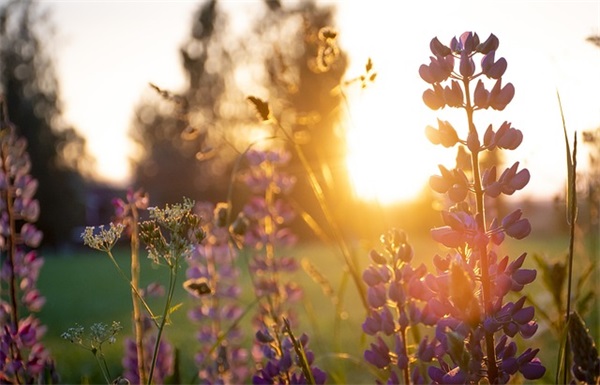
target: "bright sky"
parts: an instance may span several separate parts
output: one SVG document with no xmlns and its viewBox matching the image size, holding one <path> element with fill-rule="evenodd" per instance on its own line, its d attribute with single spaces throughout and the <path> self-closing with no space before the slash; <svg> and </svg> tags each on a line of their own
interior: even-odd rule
<svg viewBox="0 0 600 385">
<path fill-rule="evenodd" d="M 532 181 L 519 196 L 531 195 L 549 197 L 563 189 L 566 172 L 562 127 L 555 91 L 560 91 L 569 132 L 593 129 L 600 124 L 600 49 L 585 41 L 587 36 L 600 34 L 600 1 L 431 1 L 427 2 L 353 1 L 327 1 L 336 4 L 339 10 L 338 26 L 341 46 L 350 56 L 349 78 L 361 74 L 368 57 L 372 57 L 378 76 L 373 88 L 348 93 L 351 99 L 349 132 L 350 164 L 359 194 L 387 201 L 416 194 L 440 162 L 452 167 L 454 152 L 433 146 L 425 139 L 424 126 L 436 124 L 437 114 L 425 107 L 420 96 L 428 85 L 418 76 L 419 65 L 429 62 L 429 41 L 436 35 L 444 43 L 465 31 L 476 31 L 483 40 L 493 33 L 501 40 L 498 55 L 508 60 L 508 69 L 503 78 L 515 85 L 516 95 L 507 109 L 489 116 L 479 125 L 485 128 L 489 120 L 497 126 L 505 119 L 524 132 L 524 143 L 510 157 L 531 170 Z M 199 4 L 195 1 L 67 1 L 45 0 L 57 29 L 55 57 L 66 109 L 66 118 L 87 137 L 90 149 L 98 162 L 98 172 L 109 180 L 124 181 L 127 176 L 126 164 L 129 150 L 126 133 L 136 104 L 150 81 L 168 89 L 179 90 L 184 84 L 178 50 L 188 35 L 192 17 Z M 235 1 L 224 2 L 233 9 L 256 6 L 257 0 Z M 460 130 L 464 117 L 441 115 Z M 579 160 L 583 167 L 585 156 L 581 155 Z"/>
</svg>

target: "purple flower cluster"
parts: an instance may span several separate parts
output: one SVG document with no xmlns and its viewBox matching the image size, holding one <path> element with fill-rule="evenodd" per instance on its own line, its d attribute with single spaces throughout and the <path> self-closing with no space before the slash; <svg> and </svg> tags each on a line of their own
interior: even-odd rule
<svg viewBox="0 0 600 385">
<path fill-rule="evenodd" d="M 242 215 L 248 222 L 243 243 L 253 253 L 249 268 L 256 296 L 261 299 L 255 322 L 257 329 L 256 344 L 253 350 L 253 356 L 258 368 L 253 378 L 253 383 L 307 383 L 307 377 L 312 376 L 317 383 L 324 383 L 325 373 L 312 365 L 313 359 L 312 353 L 306 353 L 306 362 L 302 362 L 302 372 L 295 372 L 291 350 L 294 346 L 296 360 L 300 360 L 302 347 L 294 345 L 289 322 L 294 322 L 293 304 L 301 299 L 302 293 L 301 289 L 295 282 L 283 280 L 283 273 L 292 273 L 299 268 L 295 258 L 275 254 L 296 243 L 297 239 L 287 226 L 295 216 L 294 210 L 285 199 L 285 195 L 292 189 L 295 183 L 295 178 L 283 172 L 282 167 L 286 165 L 290 159 L 290 154 L 283 150 L 273 150 L 259 151 L 251 150 L 246 154 L 249 168 L 242 178 L 253 194 L 243 209 Z M 305 347 L 308 340 L 307 336 L 303 335 L 298 343 Z M 281 324 L 285 318 L 285 327 Z M 310 371 L 311 375 L 304 371 Z"/>
<path fill-rule="evenodd" d="M 33 223 L 37 221 L 40 209 L 38 202 L 34 197 L 38 183 L 29 173 L 31 166 L 25 139 L 17 137 L 12 123 L 4 121 L 0 130 L 0 311 L 0 383 L 27 383 L 39 381 L 45 368 L 52 366 L 48 353 L 40 341 L 46 330 L 32 313 L 40 311 L 46 300 L 35 286 L 44 260 L 32 248 L 38 247 L 42 239 L 42 234 Z"/>
<path fill-rule="evenodd" d="M 159 343 L 156 365 L 154 371 L 152 381 L 157 384 L 161 384 L 165 383 L 165 379 L 174 373 L 174 350 L 171 344 L 163 337 Z M 130 337 L 124 340 L 125 348 L 125 352 L 122 361 L 124 372 L 122 377 L 127 379 L 132 384 L 140 384 L 139 368 L 138 361 L 138 351 L 135 339 Z M 143 354 L 145 371 L 148 372 L 156 344 L 157 335 L 153 324 L 146 314 L 143 318 L 144 331 L 143 334 Z"/>
<path fill-rule="evenodd" d="M 490 125 L 481 139 L 473 119 L 473 112 L 484 109 L 503 110 L 514 96 L 514 87 L 509 83 L 502 87 L 502 77 L 507 67 L 505 58 L 495 59 L 499 41 L 493 34 L 481 43 L 477 34 L 468 31 L 445 46 L 435 37 L 429 45 L 433 54 L 428 65 L 422 65 L 419 71 L 422 78 L 433 87 L 424 92 L 423 100 L 432 109 L 451 107 L 465 109 L 469 130 L 461 136 L 449 122 L 438 120 L 438 128 L 427 127 L 426 133 L 431 143 L 451 147 L 459 144 L 465 146 L 471 159 L 471 170 L 440 168 L 441 175 L 431 176 L 430 183 L 433 190 L 446 196 L 452 206 L 442 212 L 444 226 L 432 229 L 431 234 L 434 240 L 449 248 L 446 256 L 435 255 L 432 272 L 423 264 L 414 269 L 411 265 L 412 249 L 402 231 L 393 231 L 383 238 L 384 254 L 373 251 L 371 257 L 372 263 L 362 275 L 368 287 L 367 296 L 371 311 L 363 325 L 364 332 L 376 338 L 365 354 L 365 359 L 378 368 L 389 369 L 388 383 L 398 383 L 401 376 L 404 382 L 423 383 L 429 381 L 436 384 L 477 383 L 484 378 L 491 383 L 507 383 L 517 371 L 529 380 L 540 379 L 546 371 L 536 356 L 539 349 L 528 349 L 517 355 L 517 345 L 511 339 L 518 334 L 525 339 L 533 336 L 537 329 L 533 306 L 525 306 L 524 295 L 514 302 L 503 302 L 509 292 L 519 292 L 536 278 L 536 271 L 523 268 L 526 253 L 511 262 L 508 256 L 499 259 L 495 251 L 507 236 L 520 240 L 530 233 L 532 227 L 519 209 L 501 218 L 486 219 L 485 198 L 495 198 L 502 194 L 511 195 L 529 182 L 529 172 L 525 169 L 518 171 L 518 161 L 497 177 L 496 165 L 480 171 L 479 154 L 485 151 L 517 148 L 522 140 L 522 132 L 505 122 L 496 130 Z M 409 332 L 418 347 L 409 357 Z M 474 60 L 477 55 L 483 55 L 479 69 Z M 421 338 L 420 333 L 426 327 L 434 329 Z M 489 90 L 486 84 L 490 80 L 493 84 Z"/>
<path fill-rule="evenodd" d="M 242 178 L 253 194 L 243 208 L 243 216 L 248 220 L 248 227 L 244 237 L 243 245 L 252 252 L 252 259 L 250 263 L 250 270 L 256 295 L 267 299 L 259 304 L 258 322 L 277 323 L 273 318 L 284 317 L 293 319 L 291 312 L 293 303 L 299 300 L 302 294 L 301 289 L 293 282 L 284 282 L 281 273 L 292 273 L 298 269 L 297 261 L 291 257 L 276 255 L 275 251 L 280 251 L 295 244 L 298 238 L 286 227 L 295 217 L 294 210 L 284 197 L 294 186 L 295 178 L 284 173 L 281 169 L 290 159 L 290 154 L 283 150 L 271 150 L 261 151 L 251 150 L 246 154 L 249 168 Z"/>
<path fill-rule="evenodd" d="M 274 337 L 267 329 L 261 329 L 256 334 L 256 340 L 259 342 L 261 355 L 268 360 L 266 364 L 256 372 L 252 379 L 253 384 L 306 384 L 310 383 L 302 369 L 303 365 L 300 361 L 301 359 L 298 355 L 298 346 L 294 347 L 294 342 L 300 344 L 309 370 L 315 384 L 324 384 L 326 380 L 326 373 L 313 365 L 314 359 L 314 354 L 308 348 L 309 337 L 304 333 L 296 342 L 290 335 L 285 335 L 277 333 Z"/>
<path fill-rule="evenodd" d="M 196 203 L 195 211 L 201 220 L 201 224 L 206 232 L 206 238 L 202 243 L 197 245 L 188 260 L 187 284 L 184 284 L 196 299 L 196 305 L 189 313 L 189 318 L 200 325 L 197 338 L 200 343 L 200 349 L 195 359 L 199 369 L 198 375 L 202 383 L 210 384 L 227 383 L 243 383 L 249 375 L 247 350 L 241 347 L 243 335 L 237 323 L 243 312 L 239 304 L 240 288 L 238 283 L 240 272 L 236 262 L 239 253 L 229 244 L 229 233 L 226 223 L 228 205 L 206 203 Z M 197 290 L 202 287 L 191 284 L 205 283 L 206 290 Z"/>
</svg>

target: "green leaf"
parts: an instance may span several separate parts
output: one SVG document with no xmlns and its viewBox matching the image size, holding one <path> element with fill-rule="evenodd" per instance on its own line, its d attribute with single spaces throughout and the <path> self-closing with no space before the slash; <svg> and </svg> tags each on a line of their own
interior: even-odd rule
<svg viewBox="0 0 600 385">
<path fill-rule="evenodd" d="M 169 308 L 168 314 L 170 315 L 171 314 L 178 310 L 178 309 L 182 307 L 183 303 L 179 303 Z"/>
</svg>

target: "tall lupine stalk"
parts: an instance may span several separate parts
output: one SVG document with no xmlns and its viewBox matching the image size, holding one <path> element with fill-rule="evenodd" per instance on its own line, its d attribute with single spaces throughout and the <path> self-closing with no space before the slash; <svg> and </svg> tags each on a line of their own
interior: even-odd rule
<svg viewBox="0 0 600 385">
<path fill-rule="evenodd" d="M 296 215 L 284 196 L 293 188 L 296 179 L 280 170 L 290 159 L 290 154 L 283 150 L 269 150 L 265 151 L 249 150 L 246 155 L 249 166 L 248 171 L 241 177 L 253 194 L 243 208 L 243 215 L 250 223 L 244 237 L 244 246 L 251 250 L 250 270 L 256 295 L 264 299 L 259 306 L 258 320 L 268 326 L 274 324 L 281 326 L 281 317 L 294 318 L 292 314 L 292 304 L 301 298 L 301 290 L 295 283 L 285 280 L 281 273 L 292 273 L 298 269 L 298 262 L 292 257 L 277 255 L 287 247 L 294 245 L 298 238 L 286 226 Z"/>
<path fill-rule="evenodd" d="M 474 112 L 487 109 L 503 110 L 514 96 L 514 87 L 509 83 L 502 87 L 502 77 L 508 64 L 504 58 L 495 59 L 499 41 L 493 34 L 482 43 L 476 33 L 466 32 L 446 46 L 435 37 L 429 45 L 433 54 L 428 65 L 422 65 L 419 70 L 421 77 L 433 87 L 424 92 L 423 99 L 427 106 L 435 110 L 448 106 L 465 110 L 468 128 L 460 135 L 448 121 L 438 120 L 438 128 L 427 126 L 426 133 L 431 142 L 449 148 L 459 144 L 465 145 L 471 160 L 471 172 L 467 173 L 459 167 L 451 170 L 439 165 L 441 175 L 432 176 L 429 183 L 434 191 L 445 195 L 453 206 L 441 213 L 445 226 L 432 229 L 432 238 L 449 249 L 447 256 L 436 255 L 433 259 L 434 273 L 429 273 L 424 263 L 414 269 L 410 264 L 414 253 L 403 232 L 395 231 L 383 238 L 385 253 L 371 252 L 373 264 L 364 273 L 371 313 L 363 325 L 363 331 L 378 338 L 365 353 L 366 360 L 380 368 L 389 370 L 386 379 L 391 383 L 424 382 L 427 377 L 434 383 L 477 383 L 484 378 L 490 383 L 506 383 L 518 371 L 528 380 L 540 379 L 546 371 L 536 356 L 539 349 L 528 348 L 517 357 L 517 344 L 511 340 L 518 333 L 524 338 L 531 338 L 537 329 L 533 306 L 525 307 L 525 297 L 505 303 L 504 298 L 510 291 L 519 292 L 536 278 L 536 271 L 522 268 L 526 252 L 511 262 L 508 256 L 500 259 L 496 252 L 506 236 L 521 240 L 531 232 L 531 226 L 519 208 L 502 219 L 495 218 L 490 221 L 486 218 L 486 199 L 496 198 L 501 194 L 511 195 L 528 183 L 530 176 L 526 169 L 518 171 L 518 161 L 497 177 L 496 164 L 485 170 L 480 169 L 480 157 L 484 151 L 515 150 L 524 138 L 521 131 L 504 122 L 495 131 L 491 123 L 481 137 L 474 122 Z M 434 328 L 434 332 L 421 339 L 418 324 Z M 419 347 L 411 348 L 408 331 Z M 474 61 L 478 55 L 482 56 L 479 70 Z M 393 349 L 389 348 L 386 340 L 393 339 Z M 392 367 L 400 369 L 399 376 Z M 493 82 L 491 89 L 485 84 Z"/>
<path fill-rule="evenodd" d="M 241 384 L 247 379 L 250 369 L 248 365 L 248 351 L 240 346 L 243 334 L 238 324 L 239 319 L 243 316 L 244 311 L 239 302 L 241 291 L 239 283 L 240 273 L 239 268 L 236 264 L 238 253 L 229 243 L 230 234 L 227 225 L 228 206 L 224 203 L 214 204 L 206 202 L 196 204 L 195 210 L 207 235 L 205 240 L 196 246 L 188 259 L 187 280 L 183 286 L 195 297 L 197 305 L 189 313 L 189 318 L 199 324 L 198 340 L 200 344 L 200 350 L 196 356 L 196 363 L 199 368 L 198 377 L 202 383 L 216 384 L 220 383 Z"/>
<path fill-rule="evenodd" d="M 295 216 L 295 212 L 285 198 L 295 184 L 295 178 L 283 172 L 281 168 L 287 164 L 291 156 L 287 151 L 274 149 L 261 151 L 251 149 L 245 153 L 250 168 L 241 177 L 252 193 L 238 220 L 242 218 L 247 221 L 247 227 L 244 232 L 243 244 L 251 251 L 252 255 L 249 267 L 255 294 L 260 299 L 258 312 L 255 318 L 257 345 L 253 352 L 258 369 L 252 379 L 253 383 L 272 383 L 272 381 L 286 383 L 324 383 L 326 374 L 313 365 L 314 355 L 305 349 L 309 336 L 303 335 L 300 342 L 294 338 L 290 323 L 295 323 L 296 317 L 292 305 L 300 300 L 302 292 L 296 283 L 284 278 L 284 273 L 292 273 L 298 269 L 298 263 L 293 257 L 282 256 L 281 252 L 296 243 L 297 238 L 287 226 Z"/>
<path fill-rule="evenodd" d="M 34 197 L 38 183 L 29 173 L 31 166 L 25 139 L 17 137 L 14 126 L 8 119 L 5 102 L 1 101 L 0 106 L 0 259 L 1 264 L 0 279 L 0 383 L 29 383 L 41 381 L 44 368 L 51 365 L 48 353 L 40 341 L 45 329 L 33 314 L 41 309 L 45 301 L 35 286 L 44 260 L 32 249 L 38 247 L 43 235 L 35 226 L 40 210 L 38 202 Z"/>
</svg>

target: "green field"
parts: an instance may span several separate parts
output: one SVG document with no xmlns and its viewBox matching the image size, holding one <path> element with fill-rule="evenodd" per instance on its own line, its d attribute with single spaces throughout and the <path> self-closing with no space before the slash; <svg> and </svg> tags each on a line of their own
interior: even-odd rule
<svg viewBox="0 0 600 385">
<path fill-rule="evenodd" d="M 80 249 L 76 251 L 59 255 L 47 254 L 38 285 L 47 301 L 39 317 L 48 328 L 44 340 L 56 361 L 63 383 L 100 383 L 104 380 L 90 352 L 83 350 L 60 338 L 61 333 L 76 323 L 87 327 L 96 322 L 120 321 L 124 328 L 116 344 L 104 346 L 112 377 L 121 374 L 122 341 L 125 335 L 131 335 L 131 299 L 127 283 L 117 274 L 115 268 L 103 253 L 93 250 Z M 329 382 L 344 383 L 373 383 L 374 376 L 362 358 L 363 349 L 370 343 L 360 329 L 365 315 L 354 285 L 344 272 L 344 265 L 335 246 L 309 244 L 294 248 L 293 253 L 299 258 L 307 258 L 329 281 L 336 291 L 343 290 L 340 306 L 343 312 L 338 312 L 335 305 L 302 269 L 293 278 L 305 288 L 304 306 L 299 309 L 302 332 L 308 333 L 320 367 L 329 373 Z M 183 307 L 173 314 L 173 325 L 166 328 L 166 337 L 181 350 L 182 379 L 192 382 L 195 374 L 193 359 L 197 346 L 194 326 L 186 317 L 194 302 L 179 284 L 175 301 L 183 303 Z M 567 237 L 531 238 L 527 241 L 505 241 L 505 252 L 515 258 L 525 250 L 555 258 L 564 255 L 568 245 Z M 545 346 L 540 355 L 553 377 L 558 341 L 540 321 L 540 329 L 531 345 Z M 410 238 L 417 256 L 425 262 L 435 253 L 442 251 L 426 238 Z M 155 268 L 147 261 L 142 268 L 142 285 L 156 280 L 166 285 L 168 271 L 164 268 Z M 543 304 L 549 304 L 549 295 L 538 280 L 527 291 Z M 368 263 L 367 253 L 370 245 L 356 245 L 353 250 L 363 269 Z M 244 303 L 252 303 L 252 297 L 246 273 L 241 278 Z M 117 251 L 117 259 L 127 272 L 128 254 L 126 249 Z M 158 300 L 150 304 L 158 311 L 162 303 Z M 587 319 L 598 320 L 597 309 Z M 533 260 L 529 259 L 525 264 L 533 268 Z M 243 324 L 249 329 L 249 319 L 244 319 Z M 179 281 L 184 282 L 183 268 Z M 579 263 L 576 268 L 582 269 L 585 264 Z M 597 336 L 598 329 L 591 331 Z"/>
</svg>

